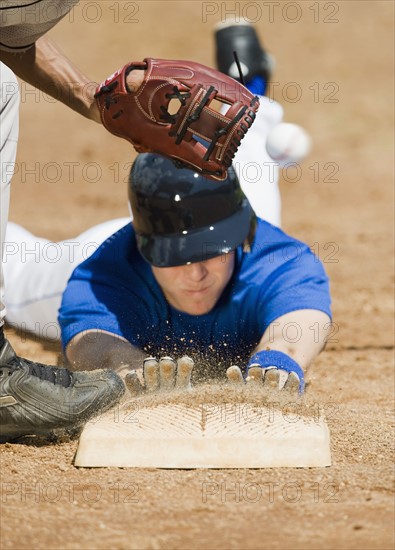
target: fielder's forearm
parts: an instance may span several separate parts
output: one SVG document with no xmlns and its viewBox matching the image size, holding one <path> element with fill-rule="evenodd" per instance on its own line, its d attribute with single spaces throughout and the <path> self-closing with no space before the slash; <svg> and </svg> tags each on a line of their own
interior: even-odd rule
<svg viewBox="0 0 395 550">
<path fill-rule="evenodd" d="M 67 57 L 63 55 L 55 44 L 44 35 L 37 41 L 33 47 L 23 53 L 18 54 L 0 51 L 0 61 L 4 62 L 21 79 L 60 101 L 78 113 L 91 120 L 101 123 L 100 113 L 94 97 L 98 84 L 90 79 L 79 70 Z M 144 79 L 144 70 L 130 71 L 126 81 L 129 91 L 137 91 Z"/>
<path fill-rule="evenodd" d="M 0 60 L 10 67 L 18 77 L 58 100 L 85 117 L 100 123 L 100 115 L 94 97 L 97 84 L 82 73 L 68 58 L 64 56 L 53 42 L 44 36 L 37 41 L 34 46 L 25 52 L 20 54 L 0 52 Z"/>
</svg>

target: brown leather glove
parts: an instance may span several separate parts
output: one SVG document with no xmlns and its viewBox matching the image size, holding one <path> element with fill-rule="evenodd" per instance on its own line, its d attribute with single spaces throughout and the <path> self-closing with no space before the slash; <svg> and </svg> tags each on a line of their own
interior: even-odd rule
<svg viewBox="0 0 395 550">
<path fill-rule="evenodd" d="M 214 179 L 223 180 L 242 139 L 255 119 L 255 114 L 259 107 L 259 100 L 237 81 L 215 70 L 195 62 L 185 61 L 163 60 L 147 58 L 142 62 L 131 62 L 99 85 L 95 96 L 100 111 L 103 124 L 110 132 L 131 142 L 138 152 L 154 152 L 169 157 L 181 166 L 192 168 Z M 136 92 L 129 91 L 126 84 L 127 75 L 134 70 L 144 70 L 144 80 Z M 225 105 L 228 110 L 219 109 L 220 105 Z M 169 105 L 172 100 L 171 108 L 169 113 Z"/>
</svg>

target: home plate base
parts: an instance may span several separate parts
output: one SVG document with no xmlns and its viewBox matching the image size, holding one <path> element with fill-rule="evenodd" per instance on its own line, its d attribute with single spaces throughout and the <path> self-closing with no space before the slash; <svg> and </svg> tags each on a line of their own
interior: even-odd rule
<svg viewBox="0 0 395 550">
<path fill-rule="evenodd" d="M 193 468 L 255 468 L 278 467 L 325 467 L 331 464 L 329 429 L 323 417 L 305 417 L 279 409 L 258 406 L 247 403 L 223 403 L 219 405 L 203 404 L 199 406 L 189 406 L 185 404 L 163 404 L 153 407 L 116 408 L 96 420 L 88 423 L 81 434 L 75 461 L 77 467 L 127 467 L 188 469 Z"/>
</svg>

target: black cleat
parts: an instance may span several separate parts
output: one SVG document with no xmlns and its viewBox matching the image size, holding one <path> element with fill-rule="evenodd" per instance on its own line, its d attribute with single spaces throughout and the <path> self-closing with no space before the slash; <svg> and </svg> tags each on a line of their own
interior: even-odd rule
<svg viewBox="0 0 395 550">
<path fill-rule="evenodd" d="M 7 339 L 0 350 L 0 442 L 26 435 L 50 435 L 54 429 L 74 430 L 101 413 L 115 405 L 125 393 L 125 386 L 117 374 L 109 370 L 101 370 L 78 372 L 72 372 L 67 369 L 43 365 L 17 356 Z"/>
<path fill-rule="evenodd" d="M 259 75 L 263 77 L 266 82 L 269 82 L 274 65 L 274 58 L 264 50 L 260 43 L 255 30 L 250 24 L 242 20 L 239 22 L 233 20 L 228 23 L 221 23 L 217 25 L 215 31 L 216 53 L 216 59 L 218 70 L 239 81 L 240 81 L 239 72 L 233 53 L 235 50 L 239 59 L 244 79 L 246 82 L 251 81 L 254 77 Z"/>
</svg>

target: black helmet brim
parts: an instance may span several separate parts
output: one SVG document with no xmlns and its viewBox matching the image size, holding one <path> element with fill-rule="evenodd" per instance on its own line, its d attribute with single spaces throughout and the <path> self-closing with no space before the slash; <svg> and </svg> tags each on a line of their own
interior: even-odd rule
<svg viewBox="0 0 395 550">
<path fill-rule="evenodd" d="M 136 233 L 138 249 L 146 261 L 150 264 L 157 267 L 174 267 L 207 260 L 235 249 L 245 240 L 249 233 L 250 225 L 254 215 L 251 207 L 247 199 L 244 199 L 240 209 L 231 216 L 206 227 L 188 231 L 180 235 L 145 235 Z"/>
</svg>

